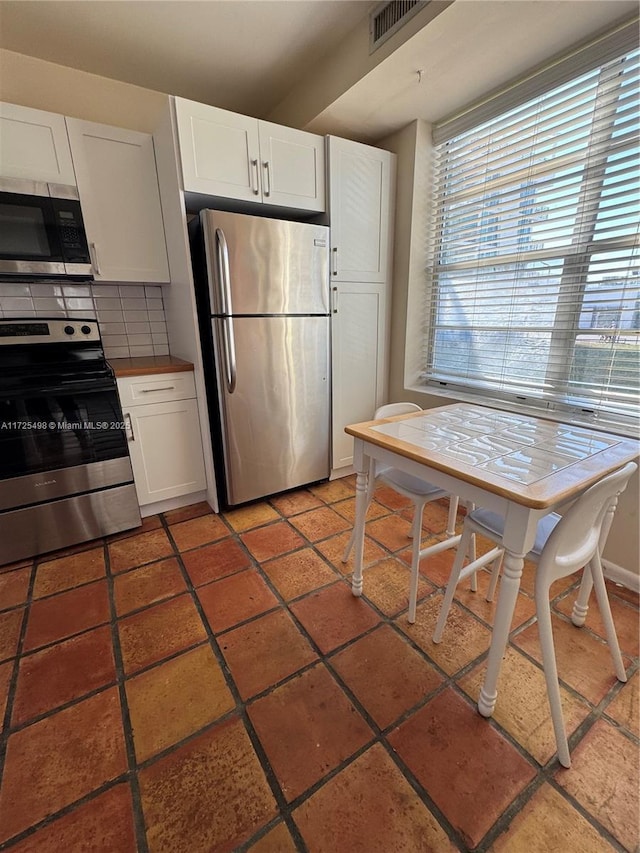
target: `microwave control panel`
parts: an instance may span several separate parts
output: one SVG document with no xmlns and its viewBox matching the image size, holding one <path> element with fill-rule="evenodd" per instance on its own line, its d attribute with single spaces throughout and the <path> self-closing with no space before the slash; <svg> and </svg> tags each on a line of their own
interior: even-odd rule
<svg viewBox="0 0 640 853">
<path fill-rule="evenodd" d="M 68 263 L 79 263 L 90 264 L 91 260 L 84 230 L 84 226 L 79 202 L 74 200 L 52 199 L 57 232 L 59 237 L 64 261 Z"/>
</svg>

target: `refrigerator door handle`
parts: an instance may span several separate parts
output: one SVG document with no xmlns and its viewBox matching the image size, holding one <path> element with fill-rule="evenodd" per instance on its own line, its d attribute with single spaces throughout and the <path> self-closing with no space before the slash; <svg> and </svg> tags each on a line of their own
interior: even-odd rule
<svg viewBox="0 0 640 853">
<path fill-rule="evenodd" d="M 215 231 L 216 243 L 216 250 L 219 278 L 220 286 L 221 308 L 221 313 L 225 315 L 233 314 L 232 310 L 230 280 L 228 245 L 223 230 L 217 227 Z"/>
<path fill-rule="evenodd" d="M 233 322 L 232 317 L 226 317 L 222 320 L 223 326 L 223 334 L 225 354 L 225 366 L 227 390 L 230 395 L 236 390 L 237 368 Z"/>
</svg>

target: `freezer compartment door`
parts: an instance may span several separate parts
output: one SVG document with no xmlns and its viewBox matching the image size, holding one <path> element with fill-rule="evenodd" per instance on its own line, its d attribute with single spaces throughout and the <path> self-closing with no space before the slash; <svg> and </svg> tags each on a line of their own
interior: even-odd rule
<svg viewBox="0 0 640 853">
<path fill-rule="evenodd" d="M 329 425 L 330 421 L 329 364 L 329 317 L 285 317 L 251 318 L 213 319 L 216 340 L 218 386 L 220 399 L 225 476 L 228 503 L 233 505 L 326 478 L 329 473 Z M 228 340 L 233 343 L 234 371 L 224 362 L 229 353 Z M 235 378 L 235 383 L 228 382 L 231 372 Z"/>
<path fill-rule="evenodd" d="M 212 285 L 212 313 L 261 315 L 278 314 L 329 314 L 329 229 L 324 226 L 244 215 L 219 211 L 203 210 L 201 216 L 204 227 L 208 272 Z"/>
</svg>

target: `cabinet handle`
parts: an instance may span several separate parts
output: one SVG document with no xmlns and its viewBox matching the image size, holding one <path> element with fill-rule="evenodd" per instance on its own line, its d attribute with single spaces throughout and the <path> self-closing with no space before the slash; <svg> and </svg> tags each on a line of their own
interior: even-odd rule
<svg viewBox="0 0 640 853">
<path fill-rule="evenodd" d="M 333 315 L 338 313 L 338 286 L 332 287 L 333 298 L 332 303 L 333 301 L 332 311 Z"/>
<path fill-rule="evenodd" d="M 255 179 L 255 185 L 252 179 L 252 191 L 254 195 L 259 195 L 259 176 L 258 159 L 251 159 L 251 166 L 253 167 Z"/>
<path fill-rule="evenodd" d="M 130 412 L 124 413 L 125 432 L 127 437 L 127 441 L 130 442 L 135 441 L 135 435 L 133 429 Z"/>
<path fill-rule="evenodd" d="M 162 387 L 146 389 L 140 389 L 140 393 L 154 393 L 167 391 L 171 391 L 175 389 L 175 386 L 165 386 L 167 387 Z"/>
<path fill-rule="evenodd" d="M 338 250 L 336 246 L 332 250 L 332 273 L 335 277 L 338 273 Z"/>
<path fill-rule="evenodd" d="M 265 171 L 265 186 L 264 195 L 268 197 L 271 193 L 271 186 L 270 165 L 269 161 L 263 162 L 263 167 Z"/>
<path fill-rule="evenodd" d="M 94 269 L 96 274 L 100 275 L 101 272 L 98 257 L 98 253 L 97 246 L 95 242 L 91 242 L 89 245 L 90 255 Z"/>
</svg>

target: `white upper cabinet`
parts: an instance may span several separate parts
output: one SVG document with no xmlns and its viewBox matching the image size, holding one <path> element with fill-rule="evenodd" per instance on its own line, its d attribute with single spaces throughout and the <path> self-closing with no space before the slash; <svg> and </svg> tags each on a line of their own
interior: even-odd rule
<svg viewBox="0 0 640 853">
<path fill-rule="evenodd" d="M 2 102 L 0 106 L 0 176 L 76 186 L 76 182 L 67 133 L 64 116 L 48 112 Z"/>
<path fill-rule="evenodd" d="M 170 280 L 153 142 L 149 134 L 68 118 L 67 124 L 82 211 L 91 251 L 95 280 L 126 282 L 166 282 Z"/>
<path fill-rule="evenodd" d="M 175 105 L 185 191 L 312 211 L 323 211 L 325 207 L 324 137 L 252 118 L 207 105 L 176 98 Z"/>
<path fill-rule="evenodd" d="M 389 213 L 390 171 L 392 155 L 387 151 L 336 137 L 329 137 L 331 244 L 332 279 L 339 281 L 354 281 L 384 282 L 387 277 L 387 271 L 390 218 Z"/>
<path fill-rule="evenodd" d="M 185 190 L 195 192 L 253 201 L 261 201 L 260 180 L 260 157 L 257 119 L 194 102 L 176 98 L 175 103 Z"/>
<path fill-rule="evenodd" d="M 261 159 L 261 181 L 263 200 L 271 204 L 313 211 L 325 211 L 325 180 L 324 137 L 263 121 L 258 121 Z"/>
</svg>

